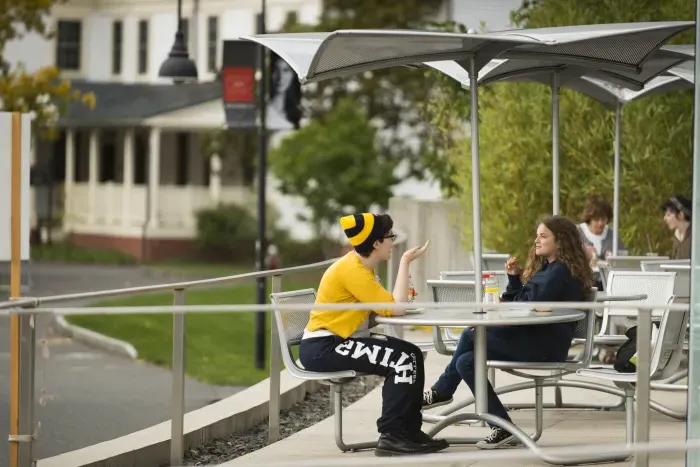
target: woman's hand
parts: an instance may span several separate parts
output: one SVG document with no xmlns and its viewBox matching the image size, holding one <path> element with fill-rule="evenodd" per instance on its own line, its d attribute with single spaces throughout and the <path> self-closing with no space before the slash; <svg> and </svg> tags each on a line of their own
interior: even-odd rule
<svg viewBox="0 0 700 467">
<path fill-rule="evenodd" d="M 422 247 L 418 247 L 414 248 L 408 250 L 403 254 L 402 259 L 410 263 L 422 256 L 425 252 L 430 244 L 430 240 L 428 240 Z"/>
<path fill-rule="evenodd" d="M 511 257 L 505 264 L 505 270 L 508 275 L 515 275 L 519 276 L 521 272 L 521 267 L 519 263 L 518 262 L 516 257 Z"/>
</svg>

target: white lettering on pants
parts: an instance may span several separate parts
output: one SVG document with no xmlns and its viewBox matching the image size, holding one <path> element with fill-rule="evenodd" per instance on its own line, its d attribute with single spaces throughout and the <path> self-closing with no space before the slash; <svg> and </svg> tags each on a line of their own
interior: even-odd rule
<svg viewBox="0 0 700 467">
<path fill-rule="evenodd" d="M 410 361 L 404 365 L 404 362 L 410 357 L 404 352 L 402 352 L 400 359 L 390 365 L 395 370 L 396 374 L 394 380 L 395 384 L 404 383 L 413 384 L 414 380 L 414 364 Z"/>
<path fill-rule="evenodd" d="M 365 355 L 372 364 L 376 364 L 379 351 L 382 349 L 376 345 L 372 345 L 372 350 L 361 342 L 357 341 L 356 346 L 351 358 L 356 359 L 360 358 Z"/>
<path fill-rule="evenodd" d="M 336 353 L 337 353 L 343 356 L 348 356 L 352 347 L 355 341 L 349 340 L 346 341 L 338 345 L 335 349 Z"/>
</svg>

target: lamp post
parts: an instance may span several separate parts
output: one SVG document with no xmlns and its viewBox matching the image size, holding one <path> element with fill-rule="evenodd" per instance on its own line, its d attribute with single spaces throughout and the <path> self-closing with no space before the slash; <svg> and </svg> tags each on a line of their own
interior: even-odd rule
<svg viewBox="0 0 700 467">
<path fill-rule="evenodd" d="M 259 141 L 258 146 L 258 154 L 257 173 L 258 177 L 257 186 L 258 236 L 256 244 L 256 265 L 259 272 L 265 268 L 265 257 L 267 248 L 266 229 L 266 185 L 267 163 L 267 48 L 259 46 L 259 82 L 258 107 L 259 111 L 258 134 Z M 265 369 L 266 331 L 266 313 L 258 311 L 255 317 L 255 364 L 257 369 Z M 267 281 L 265 277 L 257 278 L 257 304 L 266 304 L 266 289 Z M 261 10 L 258 27 L 260 35 L 266 33 L 266 0 L 261 0 Z"/>
<path fill-rule="evenodd" d="M 177 29 L 173 45 L 166 59 L 162 64 L 159 70 L 158 77 L 173 79 L 174 83 L 179 83 L 198 79 L 198 74 L 196 64 L 189 57 L 182 29 L 182 0 L 178 0 L 177 15 Z"/>
</svg>

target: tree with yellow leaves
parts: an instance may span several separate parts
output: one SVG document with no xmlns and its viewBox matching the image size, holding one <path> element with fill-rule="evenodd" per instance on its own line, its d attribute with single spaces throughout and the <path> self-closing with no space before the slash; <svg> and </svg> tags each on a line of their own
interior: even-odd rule
<svg viewBox="0 0 700 467">
<path fill-rule="evenodd" d="M 53 34 L 46 21 L 48 15 L 55 4 L 64 2 L 66 0 L 0 0 L 0 111 L 31 113 L 34 122 L 45 136 L 52 136 L 54 132 L 54 124 L 70 103 L 77 102 L 95 108 L 95 96 L 91 93 L 84 93 L 72 88 L 70 81 L 60 78 L 58 69 L 53 66 L 44 67 L 33 73 L 28 72 L 21 63 L 13 66 L 4 59 L 3 53 L 8 43 L 15 40 L 20 40 L 28 33 L 32 32 L 50 40 Z"/>
</svg>

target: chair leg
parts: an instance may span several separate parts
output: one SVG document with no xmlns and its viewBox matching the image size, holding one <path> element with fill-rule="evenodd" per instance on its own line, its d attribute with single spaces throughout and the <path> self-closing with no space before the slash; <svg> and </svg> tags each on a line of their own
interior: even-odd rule
<svg viewBox="0 0 700 467">
<path fill-rule="evenodd" d="M 335 439 L 337 447 L 343 452 L 364 450 L 367 449 L 374 449 L 377 445 L 376 441 L 371 442 L 349 443 L 345 443 L 343 439 L 343 427 L 342 414 L 343 410 L 342 403 L 342 385 L 338 384 L 333 384 L 331 387 L 331 403 L 335 416 Z"/>
<path fill-rule="evenodd" d="M 626 442 L 628 446 L 634 443 L 635 411 L 635 389 L 625 389 L 625 400 L 626 422 Z"/>
<path fill-rule="evenodd" d="M 534 442 L 538 441 L 541 436 L 543 432 L 543 415 L 544 411 L 543 388 L 543 379 L 539 378 L 534 379 L 535 385 L 535 433 L 531 437 Z"/>
</svg>

